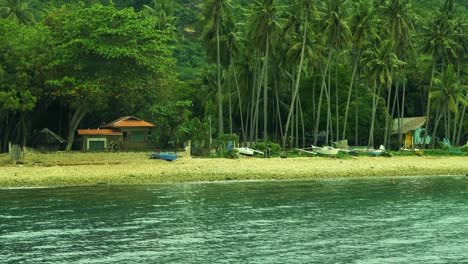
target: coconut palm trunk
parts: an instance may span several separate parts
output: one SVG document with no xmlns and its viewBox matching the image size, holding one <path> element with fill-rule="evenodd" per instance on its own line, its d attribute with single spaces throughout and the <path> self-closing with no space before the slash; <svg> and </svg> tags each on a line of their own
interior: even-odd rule
<svg viewBox="0 0 468 264">
<path fill-rule="evenodd" d="M 429 90 L 427 94 L 426 115 L 425 134 L 423 140 L 423 147 L 426 148 L 426 139 L 428 134 L 428 130 L 430 121 L 430 114 L 431 96 L 431 92 L 432 90 L 434 77 L 435 71 L 436 62 L 434 56 L 433 58 L 433 64 L 432 68 L 431 77 L 429 88 Z M 435 139 L 430 139 L 433 140 Z"/>
<path fill-rule="evenodd" d="M 219 15 L 218 13 L 218 17 L 216 20 L 216 32 L 217 54 L 217 88 L 218 110 L 218 133 L 219 135 L 224 134 L 223 126 L 223 112 L 222 97 L 221 76 L 221 72 L 220 51 L 220 46 L 219 29 L 220 25 L 219 24 Z"/>
<path fill-rule="evenodd" d="M 292 101 L 290 106 L 288 115 L 285 127 L 285 131 L 283 137 L 283 148 L 285 148 L 286 140 L 288 134 L 289 124 L 290 123 L 292 114 L 294 110 L 294 105 L 296 98 L 298 95 L 299 86 L 301 78 L 302 68 L 304 59 L 305 47 L 307 35 L 307 26 L 304 26 L 304 30 L 301 52 L 298 70 L 297 73 L 294 89 L 292 97 Z M 307 12 L 305 18 L 305 24 L 303 25 L 308 25 L 308 17 Z"/>
<path fill-rule="evenodd" d="M 355 59 L 349 87 L 348 90 L 347 100 L 345 113 L 343 126 L 342 139 L 344 139 L 346 138 L 346 134 L 348 118 L 350 103 L 351 99 L 351 95 L 354 82 L 355 75 L 357 71 L 357 68 L 360 55 L 360 49 L 358 49 L 356 58 Z"/>
<path fill-rule="evenodd" d="M 268 126 L 268 85 L 267 87 L 268 81 L 268 69 L 269 49 L 269 37 L 267 32 L 266 40 L 265 61 L 265 74 L 264 79 L 263 108 L 263 117 L 264 121 L 263 128 L 263 141 L 266 142 L 268 141 L 267 124 Z"/>
<path fill-rule="evenodd" d="M 328 69 L 331 59 L 331 49 L 328 50 L 330 50 L 329 53 L 326 66 L 322 74 L 322 78 L 321 89 L 320 93 L 319 98 L 317 109 L 316 122 L 314 130 L 314 145 L 317 145 L 318 135 L 318 130 L 320 122 L 321 110 L 322 101 L 323 97 L 323 92 L 326 86 L 326 78 Z"/>
</svg>

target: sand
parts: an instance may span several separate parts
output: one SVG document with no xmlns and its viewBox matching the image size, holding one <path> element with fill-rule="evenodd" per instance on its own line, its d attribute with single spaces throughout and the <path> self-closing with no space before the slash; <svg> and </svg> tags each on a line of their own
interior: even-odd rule
<svg viewBox="0 0 468 264">
<path fill-rule="evenodd" d="M 468 157 L 433 157 L 427 156 L 383 157 L 351 157 L 343 159 L 321 157 L 305 158 L 274 158 L 266 159 L 253 157 L 234 159 L 206 159 L 183 157 L 173 162 L 146 159 L 146 155 L 142 154 L 136 158 L 127 159 L 124 155 L 114 163 L 108 161 L 98 162 L 94 160 L 90 162 L 65 163 L 61 165 L 34 163 L 22 165 L 4 165 L 0 167 L 0 187 L 70 186 L 76 186 L 106 184 L 147 184 L 206 181 L 302 179 L 361 177 L 391 177 L 420 175 L 424 176 L 439 175 L 468 175 Z"/>
</svg>

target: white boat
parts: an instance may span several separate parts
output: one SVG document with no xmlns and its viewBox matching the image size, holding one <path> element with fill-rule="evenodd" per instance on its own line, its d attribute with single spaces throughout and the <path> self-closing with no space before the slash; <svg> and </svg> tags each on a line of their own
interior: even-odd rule
<svg viewBox="0 0 468 264">
<path fill-rule="evenodd" d="M 251 148 L 246 147 L 242 147 L 240 148 L 236 148 L 237 152 L 242 155 L 249 156 L 253 156 L 255 154 L 264 155 L 264 152 L 257 150 L 255 150 Z"/>
<path fill-rule="evenodd" d="M 324 155 L 333 156 L 337 155 L 340 150 L 341 149 L 332 148 L 334 147 L 326 146 L 322 147 L 312 146 L 313 151 L 314 151 L 319 154 Z"/>
</svg>

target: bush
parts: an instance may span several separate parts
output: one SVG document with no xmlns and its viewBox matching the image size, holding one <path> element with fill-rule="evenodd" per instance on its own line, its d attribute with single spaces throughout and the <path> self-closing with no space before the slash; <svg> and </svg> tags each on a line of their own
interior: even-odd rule
<svg viewBox="0 0 468 264">
<path fill-rule="evenodd" d="M 254 149 L 259 150 L 266 153 L 268 152 L 268 149 L 272 155 L 275 155 L 280 153 L 282 149 L 280 145 L 273 142 L 259 142 L 253 145 L 253 147 Z"/>
</svg>

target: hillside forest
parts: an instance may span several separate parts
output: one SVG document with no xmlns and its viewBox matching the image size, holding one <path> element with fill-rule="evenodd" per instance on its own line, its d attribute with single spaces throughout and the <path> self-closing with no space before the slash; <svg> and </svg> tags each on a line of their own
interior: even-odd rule
<svg viewBox="0 0 468 264">
<path fill-rule="evenodd" d="M 95 128 L 122 116 L 136 116 L 156 125 L 150 139 L 157 148 L 178 148 L 187 140 L 195 142 L 211 142 L 211 138 L 233 137 L 242 142 L 274 142 L 285 148 L 323 145 L 345 139 L 352 145 L 400 149 L 402 138 L 399 122 L 394 127 L 392 119 L 406 117 L 426 117 L 425 132 L 434 139 L 426 148 L 440 147 L 437 143 L 446 137 L 455 145 L 463 145 L 468 140 L 467 32 L 466 8 L 468 2 L 459 0 L 255 0 L 86 0 L 80 2 L 68 0 L 0 0 L 0 152 L 7 152 L 9 141 L 26 147 L 36 132 L 47 127 L 67 140 L 66 150 L 77 149 L 76 128 Z"/>
</svg>

